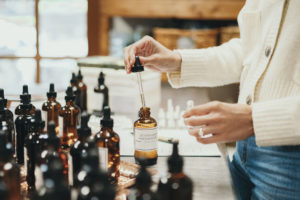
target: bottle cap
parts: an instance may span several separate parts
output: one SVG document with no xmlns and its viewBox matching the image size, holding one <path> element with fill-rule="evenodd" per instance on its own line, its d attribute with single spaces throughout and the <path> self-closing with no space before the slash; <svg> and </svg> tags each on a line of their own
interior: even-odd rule
<svg viewBox="0 0 300 200">
<path fill-rule="evenodd" d="M 1 87 L 0 90 L 0 99 L 4 99 L 4 91 Z"/>
<path fill-rule="evenodd" d="M 167 163 L 168 163 L 169 172 L 172 173 L 177 173 L 182 172 L 183 168 L 183 158 L 179 155 L 178 150 L 178 143 L 177 141 L 173 143 L 173 150 L 172 154 L 168 159 Z"/>
<path fill-rule="evenodd" d="M 99 85 L 103 85 L 104 84 L 105 76 L 104 78 L 104 73 L 101 71 L 98 78 L 98 83 Z"/>
<path fill-rule="evenodd" d="M 34 117 L 34 123 L 35 127 L 37 130 L 41 130 L 44 129 L 45 126 L 45 122 L 46 121 L 42 120 L 41 111 L 40 109 L 36 109 Z"/>
<path fill-rule="evenodd" d="M 56 126 L 54 121 L 50 121 L 48 125 L 48 140 L 49 144 L 56 148 L 58 148 L 60 145 L 60 139 L 57 137 L 56 132 L 55 130 Z"/>
<path fill-rule="evenodd" d="M 31 96 L 28 91 L 28 85 L 23 85 L 23 91 L 21 95 L 20 94 L 21 103 L 26 104 L 30 104 L 31 100 Z"/>
<path fill-rule="evenodd" d="M 132 68 L 132 72 L 140 72 L 144 71 L 144 66 L 141 65 L 140 60 L 138 56 L 135 57 L 135 62 L 133 67 Z"/>
<path fill-rule="evenodd" d="M 51 83 L 49 87 L 49 92 L 47 92 L 47 97 L 50 98 L 51 97 L 56 98 L 57 94 L 56 90 L 55 92 L 55 87 L 53 83 Z"/>
<path fill-rule="evenodd" d="M 71 86 L 69 86 L 66 91 L 66 93 L 65 100 L 68 101 L 74 101 L 75 100 L 75 96 L 73 92 L 73 90 Z"/>
<path fill-rule="evenodd" d="M 81 136 L 86 137 L 87 137 L 91 135 L 91 131 L 90 127 L 88 127 L 89 116 L 88 115 L 86 112 L 83 112 L 81 116 L 81 123 L 77 128 L 77 132 L 80 138 Z"/>
<path fill-rule="evenodd" d="M 1 87 L 0 90 L 0 110 L 4 110 L 2 109 L 6 108 L 7 104 L 7 99 L 5 99 L 4 95 L 4 91 Z"/>
<path fill-rule="evenodd" d="M 150 174 L 147 170 L 146 167 L 147 163 L 145 159 L 140 159 L 139 161 L 140 167 L 141 165 L 138 175 L 136 177 L 136 187 L 145 188 L 150 188 L 152 183 L 151 175 Z"/>
<path fill-rule="evenodd" d="M 77 82 L 77 78 L 75 74 L 76 73 L 72 73 L 72 77 L 70 81 L 71 84 L 75 84 L 76 86 Z"/>
<path fill-rule="evenodd" d="M 80 69 L 79 69 L 77 77 L 77 79 L 81 81 L 83 78 L 82 74 Z"/>
<path fill-rule="evenodd" d="M 113 119 L 111 117 L 111 111 L 109 106 L 105 106 L 103 110 L 103 118 L 100 123 L 103 127 L 107 127 L 112 128 L 113 126 Z"/>
</svg>

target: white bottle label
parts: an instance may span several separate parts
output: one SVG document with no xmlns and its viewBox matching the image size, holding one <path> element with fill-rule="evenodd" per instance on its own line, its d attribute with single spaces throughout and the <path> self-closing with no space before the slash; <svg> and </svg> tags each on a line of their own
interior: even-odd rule
<svg viewBox="0 0 300 200">
<path fill-rule="evenodd" d="M 28 161 L 29 157 L 28 159 L 27 149 L 28 148 L 24 147 L 24 171 L 26 176 L 27 174 L 27 169 Z"/>
<path fill-rule="evenodd" d="M 59 138 L 63 136 L 63 130 L 64 122 L 63 124 L 64 118 L 61 116 L 59 116 L 59 135 L 58 136 Z"/>
<path fill-rule="evenodd" d="M 72 186 L 73 184 L 73 162 L 71 154 L 68 152 L 67 156 L 68 158 L 68 177 L 69 185 Z"/>
<path fill-rule="evenodd" d="M 45 124 L 44 131 L 48 130 L 47 129 L 47 126 L 48 122 L 47 124 L 48 112 L 46 111 L 42 111 L 42 120 L 46 121 L 45 122 Z"/>
<path fill-rule="evenodd" d="M 148 151 L 157 150 L 158 131 L 157 127 L 153 128 L 134 128 L 134 137 L 135 149 L 141 151 Z"/>
<path fill-rule="evenodd" d="M 107 171 L 108 167 L 108 148 L 104 148 L 100 147 L 99 149 L 98 147 L 99 155 L 99 163 L 100 169 L 104 170 L 102 171 Z"/>
<path fill-rule="evenodd" d="M 43 177 L 43 175 L 40 167 L 36 165 L 35 168 L 34 175 L 35 173 L 35 186 L 38 191 L 44 184 Z"/>
<path fill-rule="evenodd" d="M 92 101 L 96 102 L 94 104 L 94 109 L 97 110 L 102 110 L 103 103 L 104 101 L 104 97 L 103 93 L 95 93 L 95 99 Z"/>
</svg>

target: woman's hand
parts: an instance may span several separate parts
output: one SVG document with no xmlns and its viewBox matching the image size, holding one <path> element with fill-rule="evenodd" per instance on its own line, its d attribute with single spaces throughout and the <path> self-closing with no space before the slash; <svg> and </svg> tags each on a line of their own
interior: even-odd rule
<svg viewBox="0 0 300 200">
<path fill-rule="evenodd" d="M 179 71 L 181 66 L 181 56 L 178 52 L 169 50 L 161 44 L 149 36 L 145 36 L 140 40 L 132 44 L 124 49 L 124 60 L 125 66 L 127 73 L 130 73 L 135 61 L 135 56 L 139 56 L 141 63 L 146 67 L 155 71 L 166 72 Z"/>
<path fill-rule="evenodd" d="M 250 105 L 234 104 L 224 103 L 216 101 L 197 106 L 193 108 L 186 112 L 183 116 L 185 119 L 185 124 L 188 126 L 200 126 L 205 125 L 202 130 L 204 135 L 212 134 L 212 137 L 207 137 L 207 138 L 199 136 L 199 130 L 189 129 L 189 133 L 197 138 L 198 142 L 205 144 L 215 143 L 219 143 L 232 142 L 246 139 L 254 134 L 253 124 L 252 119 L 252 109 Z"/>
</svg>

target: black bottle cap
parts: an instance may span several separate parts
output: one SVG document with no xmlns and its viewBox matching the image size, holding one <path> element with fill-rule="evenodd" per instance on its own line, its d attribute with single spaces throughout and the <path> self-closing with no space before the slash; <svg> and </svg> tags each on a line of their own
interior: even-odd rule
<svg viewBox="0 0 300 200">
<path fill-rule="evenodd" d="M 83 78 L 82 74 L 80 69 L 79 69 L 77 77 L 77 79 L 81 81 Z"/>
<path fill-rule="evenodd" d="M 140 60 L 138 56 L 135 57 L 135 62 L 133 67 L 132 68 L 132 72 L 140 72 L 144 71 L 144 66 L 141 65 Z"/>
<path fill-rule="evenodd" d="M 57 97 L 57 93 L 56 93 L 54 84 L 52 82 L 49 87 L 49 92 L 47 92 L 47 97 L 50 98 L 51 97 L 56 98 Z"/>
<path fill-rule="evenodd" d="M 168 166 L 170 174 L 171 173 L 178 173 L 182 172 L 183 168 L 183 158 L 179 155 L 178 150 L 178 142 L 174 142 L 173 145 L 173 151 L 171 156 L 169 157 L 167 163 L 168 161 Z"/>
<path fill-rule="evenodd" d="M 0 110 L 3 110 L 7 105 L 7 99 L 5 99 L 4 95 L 4 91 L 1 87 L 0 90 Z"/>
<path fill-rule="evenodd" d="M 89 116 L 88 115 L 86 112 L 83 112 L 81 116 L 81 123 L 77 128 L 77 132 L 80 138 L 81 137 L 87 137 L 91 135 L 91 131 L 90 127 L 88 127 Z"/>
<path fill-rule="evenodd" d="M 42 120 L 41 111 L 40 109 L 36 109 L 35 111 L 34 120 L 35 126 L 38 130 L 42 130 L 45 126 L 45 122 L 46 121 Z"/>
<path fill-rule="evenodd" d="M 140 159 L 139 161 L 140 167 L 141 165 L 138 175 L 136 177 L 136 181 L 135 183 L 136 187 L 143 188 L 150 188 L 152 184 L 152 181 L 150 173 L 147 171 L 146 167 L 147 163 L 145 159 Z"/>
<path fill-rule="evenodd" d="M 60 146 L 60 139 L 57 137 L 56 132 L 55 130 L 56 126 L 54 121 L 50 121 L 48 125 L 48 140 L 49 144 L 56 148 Z"/>
<path fill-rule="evenodd" d="M 26 104 L 30 104 L 31 102 L 31 96 L 28 91 L 28 85 L 23 85 L 23 91 L 21 95 L 20 94 L 21 103 Z"/>
<path fill-rule="evenodd" d="M 76 86 L 77 82 L 77 78 L 75 74 L 76 73 L 72 73 L 72 77 L 70 81 L 71 84 L 75 84 Z"/>
<path fill-rule="evenodd" d="M 1 87 L 0 90 L 0 99 L 4 99 L 4 91 Z"/>
<path fill-rule="evenodd" d="M 74 95 L 72 87 L 69 86 L 66 91 L 66 92 L 65 100 L 68 101 L 72 101 L 70 100 L 74 101 L 75 99 L 75 95 Z"/>
<path fill-rule="evenodd" d="M 105 106 L 103 110 L 103 118 L 100 123 L 103 127 L 105 127 L 112 128 L 113 126 L 113 119 L 111 117 L 111 111 L 109 106 Z"/>
<path fill-rule="evenodd" d="M 104 78 L 104 73 L 101 71 L 98 78 L 98 83 L 99 85 L 103 85 L 104 84 L 105 76 Z"/>
</svg>

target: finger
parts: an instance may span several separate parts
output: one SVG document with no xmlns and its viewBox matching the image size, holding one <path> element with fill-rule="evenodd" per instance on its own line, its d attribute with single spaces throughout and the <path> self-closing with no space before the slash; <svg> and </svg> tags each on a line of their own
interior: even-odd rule
<svg viewBox="0 0 300 200">
<path fill-rule="evenodd" d="M 201 137 L 196 137 L 197 141 L 203 144 L 206 144 L 219 143 L 225 142 L 223 138 L 223 135 L 219 135 L 221 134 L 217 135 L 214 135 L 210 137 L 205 138 Z"/>
<path fill-rule="evenodd" d="M 131 69 L 135 62 L 135 56 L 136 50 L 136 46 L 132 46 L 129 50 L 128 54 L 130 54 L 128 56 L 129 60 L 128 58 L 129 68 L 131 72 Z"/>
<path fill-rule="evenodd" d="M 216 134 L 216 130 L 215 127 L 208 126 L 204 126 L 202 129 L 203 136 L 211 134 Z M 193 136 L 200 136 L 200 129 L 197 129 L 189 128 L 188 131 L 189 134 Z"/>
<path fill-rule="evenodd" d="M 189 110 L 184 113 L 183 117 L 186 118 L 187 118 L 194 115 L 202 115 L 210 113 L 211 111 L 219 107 L 220 107 L 221 103 L 222 102 L 213 101 L 215 102 L 211 102 L 204 104 L 196 106 Z"/>
<path fill-rule="evenodd" d="M 160 72 L 160 70 L 158 68 L 151 65 L 146 65 L 144 66 L 151 70 L 156 72 Z"/>
<path fill-rule="evenodd" d="M 128 65 L 129 64 L 128 59 L 128 47 L 127 47 L 125 48 L 124 49 L 124 53 L 123 51 L 124 57 L 124 59 L 125 69 L 127 73 L 129 72 Z"/>
<path fill-rule="evenodd" d="M 156 62 L 158 58 L 157 57 L 155 54 L 150 56 L 144 57 L 146 56 L 140 56 L 139 58 L 142 64 L 145 66 L 148 64 L 152 64 Z"/>
<path fill-rule="evenodd" d="M 184 124 L 187 126 L 201 126 L 209 124 L 211 121 L 211 120 L 210 116 L 206 115 L 202 115 L 204 116 L 197 116 L 186 118 L 184 120 Z"/>
</svg>

